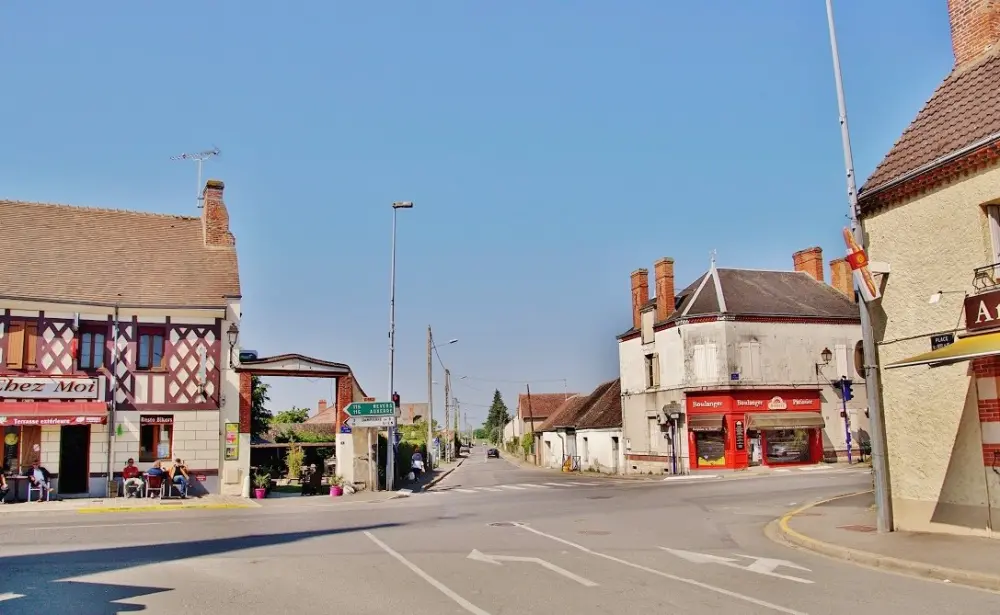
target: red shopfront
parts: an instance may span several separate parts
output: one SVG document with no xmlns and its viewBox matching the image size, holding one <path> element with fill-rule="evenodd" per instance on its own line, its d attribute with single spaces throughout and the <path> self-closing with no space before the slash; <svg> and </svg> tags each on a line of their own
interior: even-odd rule
<svg viewBox="0 0 1000 615">
<path fill-rule="evenodd" d="M 821 463 L 823 456 L 822 430 L 824 426 L 819 390 L 792 389 L 787 390 L 712 391 L 687 394 L 687 418 L 690 464 L 691 469 L 740 469 L 756 465 L 781 466 Z"/>
</svg>

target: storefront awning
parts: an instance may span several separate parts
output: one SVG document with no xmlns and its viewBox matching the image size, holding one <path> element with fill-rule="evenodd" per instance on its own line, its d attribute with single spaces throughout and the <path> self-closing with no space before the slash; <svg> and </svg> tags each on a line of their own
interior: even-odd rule
<svg viewBox="0 0 1000 615">
<path fill-rule="evenodd" d="M 94 402 L 24 402 L 0 403 L 0 426 L 37 426 L 54 425 L 59 426 L 105 424 L 107 420 L 107 404 L 103 402 Z"/>
<path fill-rule="evenodd" d="M 688 431 L 722 431 L 724 414 L 698 414 L 696 415 L 688 415 Z"/>
<path fill-rule="evenodd" d="M 1000 355 L 1000 333 L 992 333 L 961 338 L 950 345 L 886 365 L 888 369 L 919 365 L 941 366 L 985 356 Z"/>
<path fill-rule="evenodd" d="M 761 431 L 770 430 L 818 428 L 825 428 L 825 422 L 820 412 L 760 412 L 747 414 L 747 430 L 757 430 Z"/>
</svg>

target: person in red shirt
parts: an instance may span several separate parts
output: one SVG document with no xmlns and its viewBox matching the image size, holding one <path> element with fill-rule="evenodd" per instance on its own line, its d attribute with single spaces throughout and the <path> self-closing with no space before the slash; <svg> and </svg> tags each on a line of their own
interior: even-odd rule
<svg viewBox="0 0 1000 615">
<path fill-rule="evenodd" d="M 121 475 L 123 483 L 123 495 L 128 496 L 131 488 L 133 493 L 140 493 L 143 487 L 143 481 L 140 475 L 140 471 L 135 465 L 134 459 L 130 458 L 123 469 Z"/>
</svg>

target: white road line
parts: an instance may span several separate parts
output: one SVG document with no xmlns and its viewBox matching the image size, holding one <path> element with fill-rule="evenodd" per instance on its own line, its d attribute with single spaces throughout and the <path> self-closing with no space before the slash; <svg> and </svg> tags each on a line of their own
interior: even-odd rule
<svg viewBox="0 0 1000 615">
<path fill-rule="evenodd" d="M 368 531 L 364 531 L 365 535 L 384 551 L 401 563 L 452 600 L 468 612 L 477 615 L 491 615 L 473 604 L 449 588 L 439 581 L 435 579 L 380 540 Z"/>
<path fill-rule="evenodd" d="M 697 587 L 789 615 L 807 615 L 806 613 L 781 606 L 729 590 L 704 583 L 696 580 L 674 575 L 596 551 L 562 538 L 542 532 L 518 522 L 513 522 L 514 526 L 579 550 L 583 552 L 637 569 L 665 578 Z"/>
<path fill-rule="evenodd" d="M 471 489 L 456 488 L 451 490 L 452 491 L 463 493 L 472 494 L 474 494 L 478 492 Z"/>
<path fill-rule="evenodd" d="M 548 482 L 542 484 L 547 485 L 555 487 L 563 487 L 567 486 L 566 483 L 560 483 Z"/>
<path fill-rule="evenodd" d="M 22 594 L 10 593 L 0 593 L 0 602 L 24 597 L 26 596 Z"/>
<path fill-rule="evenodd" d="M 511 485 L 500 485 L 499 487 L 503 489 L 523 490 L 524 488 L 523 486 Z"/>
<path fill-rule="evenodd" d="M 603 484 L 601 483 L 589 482 L 567 481 L 566 480 L 565 484 L 579 486 L 593 486 Z"/>
<path fill-rule="evenodd" d="M 503 490 L 497 488 L 491 487 L 479 487 L 478 489 L 485 491 L 495 492 L 499 492 Z"/>
<path fill-rule="evenodd" d="M 183 523 L 179 521 L 165 521 L 163 522 L 124 523 L 86 525 L 43 526 L 24 528 L 30 530 L 50 530 L 73 529 L 87 529 L 91 528 L 122 527 L 147 526 L 175 524 Z"/>
<path fill-rule="evenodd" d="M 525 484 L 520 484 L 521 487 L 529 488 L 542 489 L 546 489 L 550 488 L 540 484 L 535 484 L 523 483 Z"/>
</svg>

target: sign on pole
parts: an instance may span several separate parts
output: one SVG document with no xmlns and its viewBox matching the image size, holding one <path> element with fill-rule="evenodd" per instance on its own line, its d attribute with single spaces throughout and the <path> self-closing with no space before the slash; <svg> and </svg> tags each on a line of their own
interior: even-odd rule
<svg viewBox="0 0 1000 615">
<path fill-rule="evenodd" d="M 351 416 L 346 419 L 344 425 L 350 428 L 386 428 L 393 427 L 396 421 L 395 417 L 391 416 Z"/>
<path fill-rule="evenodd" d="M 369 416 L 386 417 L 395 417 L 395 405 L 391 402 L 372 402 L 367 401 L 363 402 L 353 402 L 345 408 L 345 412 L 352 417 L 365 417 Z M 358 425 L 357 421 L 352 424 Z"/>
</svg>

